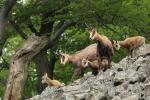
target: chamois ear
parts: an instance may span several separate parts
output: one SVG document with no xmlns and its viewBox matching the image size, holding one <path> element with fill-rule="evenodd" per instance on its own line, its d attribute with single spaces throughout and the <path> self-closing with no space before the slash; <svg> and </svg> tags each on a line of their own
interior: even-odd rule
<svg viewBox="0 0 150 100">
<path fill-rule="evenodd" d="M 96 31 L 96 28 L 94 26 L 92 30 L 95 34 Z"/>
<path fill-rule="evenodd" d="M 95 28 L 91 28 L 93 29 L 89 31 L 90 37 L 89 38 L 93 40 L 96 32 L 96 29 Z"/>
<path fill-rule="evenodd" d="M 116 43 L 119 43 L 118 39 L 117 41 L 116 39 Z"/>
<path fill-rule="evenodd" d="M 45 72 L 44 76 L 47 77 L 48 77 L 47 73 Z"/>
<path fill-rule="evenodd" d="M 116 44 L 115 45 L 119 42 L 116 40 L 112 40 L 112 44 Z"/>
<path fill-rule="evenodd" d="M 113 45 L 115 41 L 116 40 L 111 39 L 110 40 Z"/>
</svg>

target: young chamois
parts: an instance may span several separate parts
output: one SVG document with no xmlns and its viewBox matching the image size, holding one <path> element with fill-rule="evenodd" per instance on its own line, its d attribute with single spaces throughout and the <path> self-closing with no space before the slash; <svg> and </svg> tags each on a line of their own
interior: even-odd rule
<svg viewBox="0 0 150 100">
<path fill-rule="evenodd" d="M 47 86 L 60 87 L 65 85 L 63 84 L 57 80 L 53 80 L 48 77 L 47 73 L 45 73 L 42 77 L 42 82 L 41 80 L 42 84 L 48 83 L 47 84 L 49 85 Z"/>
<path fill-rule="evenodd" d="M 80 75 L 82 78 L 84 74 L 83 70 L 84 72 L 84 67 L 82 66 L 82 62 L 81 62 L 83 58 L 87 58 L 88 57 L 90 61 L 96 60 L 97 56 L 97 44 L 92 44 L 88 46 L 80 51 L 79 51 L 76 53 L 71 55 L 69 54 L 61 54 L 60 58 L 61 62 L 61 64 L 65 65 L 65 64 L 69 62 L 73 64 L 74 66 L 74 71 L 72 77 L 71 81 L 72 80 L 73 82 L 73 78 L 74 79 L 76 75 Z"/>
<path fill-rule="evenodd" d="M 131 37 L 124 39 L 126 40 L 120 41 L 113 41 L 113 46 L 115 50 L 119 50 L 121 46 L 122 47 L 123 47 L 127 49 L 130 56 L 133 57 L 133 51 L 137 48 L 143 45 L 144 43 L 145 45 L 145 38 L 141 36 L 133 36 L 135 37 Z"/>
<path fill-rule="evenodd" d="M 97 75 L 99 71 L 99 65 L 98 60 L 92 61 L 90 61 L 86 58 L 87 59 L 83 58 L 82 60 L 82 64 L 84 67 L 84 68 L 88 67 L 92 70 L 92 74 L 96 76 Z M 107 59 L 103 59 L 101 63 L 103 63 L 101 65 L 101 69 L 100 70 L 104 70 L 105 71 L 108 67 L 108 63 L 109 63 Z"/>
<path fill-rule="evenodd" d="M 93 29 L 89 31 L 90 35 L 90 37 L 92 40 L 96 40 L 98 42 L 97 47 L 97 53 L 98 57 L 99 67 L 101 67 L 101 66 L 103 59 L 107 59 L 108 61 L 108 66 L 112 65 L 111 64 L 112 58 L 114 52 L 113 48 L 112 43 L 109 39 L 109 38 L 103 35 L 97 33 L 96 29 L 94 27 Z M 100 69 L 102 68 L 98 68 Z"/>
</svg>

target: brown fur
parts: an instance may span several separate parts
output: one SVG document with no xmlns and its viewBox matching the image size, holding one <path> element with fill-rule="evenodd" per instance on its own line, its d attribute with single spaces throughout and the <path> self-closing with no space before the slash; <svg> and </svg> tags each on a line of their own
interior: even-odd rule
<svg viewBox="0 0 150 100">
<path fill-rule="evenodd" d="M 94 27 L 93 29 L 89 31 L 90 35 L 90 38 L 93 40 L 99 41 L 103 43 L 104 45 L 109 47 L 112 51 L 113 53 L 113 46 L 111 40 L 107 37 L 101 34 L 98 34 L 98 33 Z"/>
<path fill-rule="evenodd" d="M 60 60 L 61 58 L 61 63 L 65 65 L 67 62 L 71 62 L 74 66 L 74 72 L 72 77 L 72 81 L 76 75 L 84 76 L 83 75 L 84 73 L 83 72 L 84 68 L 81 63 L 81 62 L 83 58 L 87 58 L 88 57 L 90 61 L 92 61 L 96 59 L 97 57 L 97 44 L 92 44 L 88 46 L 80 51 L 79 51 L 76 53 L 72 55 L 66 54 L 61 54 Z"/>
<path fill-rule="evenodd" d="M 47 86 L 59 87 L 63 86 L 63 84 L 57 80 L 53 80 L 48 77 L 46 72 L 42 77 L 42 84 L 47 83 L 49 85 Z"/>
<path fill-rule="evenodd" d="M 67 62 L 74 62 L 84 59 L 82 58 L 87 58 L 88 57 L 90 61 L 92 61 L 96 59 L 97 51 L 97 44 L 95 43 L 93 44 L 92 44 L 83 49 L 79 51 L 74 54 L 70 55 L 70 54 L 63 53 L 60 55 L 61 63 L 65 65 Z M 64 57 L 64 61 L 63 59 Z"/>
<path fill-rule="evenodd" d="M 87 60 L 89 59 L 82 59 L 82 65 L 85 67 L 90 67 L 91 71 L 92 69 L 92 74 L 95 75 L 97 75 L 99 71 L 99 67 L 98 60 L 92 61 Z M 105 71 L 108 67 L 109 62 L 108 61 L 107 59 L 103 59 L 101 63 L 102 63 L 101 68 L 100 70 L 104 70 Z"/>
<path fill-rule="evenodd" d="M 109 38 L 103 35 L 97 33 L 96 29 L 94 27 L 93 29 L 89 31 L 90 35 L 90 37 L 93 41 L 94 40 L 98 41 L 98 45 L 97 50 L 98 57 L 99 67 L 101 67 L 101 65 L 104 57 L 106 59 L 109 61 L 109 67 L 111 65 L 112 57 L 114 52 L 113 47 L 111 40 L 109 40 Z M 100 69 L 102 68 L 98 68 Z"/>
<path fill-rule="evenodd" d="M 120 41 L 118 41 L 119 45 L 122 47 L 126 48 L 131 56 L 132 58 L 133 54 L 132 53 L 134 49 L 138 48 L 139 47 L 144 44 L 145 44 L 145 38 L 141 36 L 133 36 L 135 37 L 131 37 L 124 39 L 126 40 Z"/>
</svg>

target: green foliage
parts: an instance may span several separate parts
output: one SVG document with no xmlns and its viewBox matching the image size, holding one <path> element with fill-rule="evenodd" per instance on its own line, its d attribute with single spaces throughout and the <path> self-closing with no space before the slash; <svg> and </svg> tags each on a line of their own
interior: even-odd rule
<svg viewBox="0 0 150 100">
<path fill-rule="evenodd" d="M 28 76 L 27 81 L 25 85 L 25 92 L 24 96 L 27 97 L 31 97 L 37 94 L 37 91 L 35 91 L 37 88 L 37 80 L 38 76 L 36 72 L 36 67 L 34 63 L 32 62 L 31 62 L 28 67 Z"/>
<path fill-rule="evenodd" d="M 6 86 L 8 74 L 8 69 L 6 69 L 4 68 L 0 73 L 0 97 L 3 97 Z"/>
<path fill-rule="evenodd" d="M 59 49 L 64 52 L 68 52 L 73 53 L 84 48 L 86 46 L 90 44 L 91 42 L 89 39 L 89 35 L 86 31 L 85 33 L 85 30 L 80 29 L 76 28 L 78 29 L 74 28 L 70 28 L 72 29 L 65 31 L 65 33 L 61 37 L 59 41 L 58 49 Z"/>
<path fill-rule="evenodd" d="M 64 66 L 60 64 L 60 61 L 57 61 L 54 72 L 54 79 L 56 79 L 63 83 L 68 84 L 70 83 L 71 77 L 73 73 L 73 66 L 69 64 L 68 64 Z"/>
<path fill-rule="evenodd" d="M 150 0 L 28 0 L 28 2 L 24 4 L 22 2 L 18 1 L 15 7 L 13 8 L 12 13 L 8 18 L 12 20 L 17 24 L 18 24 L 21 29 L 30 36 L 32 33 L 28 26 L 32 22 L 35 28 L 39 33 L 41 26 L 41 22 L 45 24 L 51 21 L 57 23 L 61 21 L 68 20 L 68 19 L 77 21 L 75 25 L 64 32 L 61 36 L 56 45 L 52 50 L 52 51 L 56 52 L 60 51 L 65 52 L 72 54 L 84 48 L 94 42 L 89 39 L 89 33 L 84 29 L 88 26 L 96 26 L 98 33 L 108 36 L 111 39 L 118 40 L 122 40 L 128 37 L 137 35 L 141 35 L 145 36 L 150 41 L 150 32 L 149 34 L 150 26 Z M 3 51 L 3 58 L 8 62 L 4 65 L 9 67 L 10 60 L 16 49 L 20 46 L 23 41 L 20 36 L 16 34 L 16 32 L 11 25 L 7 26 L 6 31 L 8 39 L 5 44 Z M 72 64 L 67 64 L 66 66 L 62 66 L 59 61 L 57 61 L 54 72 L 54 78 L 66 84 L 69 84 L 73 72 L 72 71 L 73 67 Z M 37 75 L 35 66 L 32 61 L 28 67 L 28 73 L 29 73 L 27 81 L 25 88 L 25 96 L 29 97 L 38 93 L 36 91 Z M 4 83 L 7 79 L 8 70 L 4 68 L 0 74 L 0 97 L 3 96 L 5 83 Z M 113 59 L 114 62 L 117 62 L 127 55 L 126 51 L 123 49 L 118 52 L 115 52 Z M 3 3 L 2 0 L 0 2 L 0 7 Z M 56 25 L 54 25 L 52 32 L 53 32 Z M 51 56 L 49 53 L 47 57 Z"/>
<path fill-rule="evenodd" d="M 8 62 L 10 62 L 10 60 L 12 56 L 15 52 L 17 48 L 21 45 L 22 41 L 22 39 L 19 35 L 15 35 L 13 36 L 12 36 L 8 39 L 7 40 L 4 47 L 3 52 L 3 58 Z"/>
</svg>

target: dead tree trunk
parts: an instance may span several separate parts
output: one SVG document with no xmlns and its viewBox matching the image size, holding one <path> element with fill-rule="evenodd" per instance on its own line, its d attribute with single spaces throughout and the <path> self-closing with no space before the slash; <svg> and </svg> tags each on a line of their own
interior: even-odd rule
<svg viewBox="0 0 150 100">
<path fill-rule="evenodd" d="M 23 96 L 24 88 L 25 83 L 27 78 L 27 67 L 30 60 L 31 62 L 31 60 L 34 56 L 40 52 L 40 50 L 44 48 L 48 41 L 47 37 L 43 36 L 39 37 L 34 35 L 32 36 L 25 41 L 22 46 L 21 49 L 18 50 L 13 57 L 10 65 L 10 69 L 7 85 L 4 97 L 4 100 L 21 100 Z"/>
</svg>

